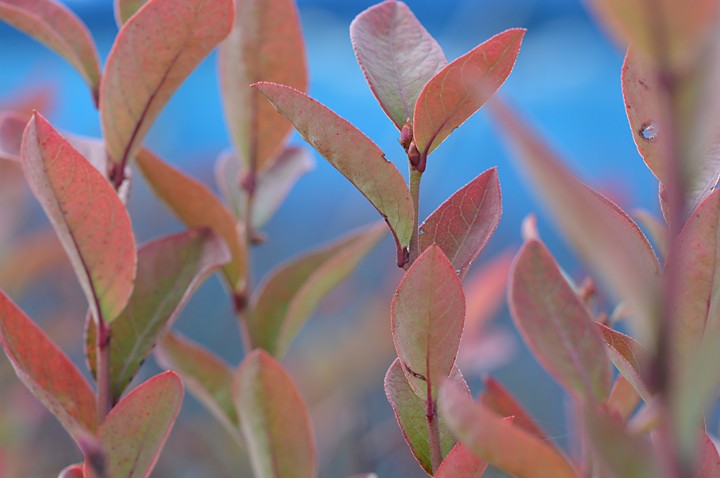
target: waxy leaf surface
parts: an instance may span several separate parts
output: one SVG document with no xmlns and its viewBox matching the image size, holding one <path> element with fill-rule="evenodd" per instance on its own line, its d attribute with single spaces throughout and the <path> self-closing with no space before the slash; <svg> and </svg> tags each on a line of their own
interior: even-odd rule
<svg viewBox="0 0 720 478">
<path fill-rule="evenodd" d="M 116 20 L 118 25 L 121 26 L 134 14 L 144 5 L 149 2 L 147 0 L 114 0 L 114 8 Z"/>
<path fill-rule="evenodd" d="M 255 85 L 295 127 L 305 140 L 309 143 L 339 171 L 355 185 L 380 213 L 388 224 L 395 238 L 399 253 L 409 244 L 413 229 L 414 210 L 409 190 L 402 176 L 395 166 L 387 160 L 378 146 L 352 125 L 323 105 L 294 89 L 270 83 L 262 83 Z"/>
<path fill-rule="evenodd" d="M 266 478 L 315 478 L 317 471 L 317 461 L 313 434 L 306 407 L 298 391 L 290 377 L 279 362 L 263 350 L 255 350 L 246 356 L 235 375 L 233 385 L 233 394 L 250 459 L 255 476 Z"/>
<path fill-rule="evenodd" d="M 500 382 L 489 376 L 484 379 L 485 386 L 485 390 L 480 396 L 480 402 L 486 407 L 502 417 L 514 417 L 513 420 L 514 425 L 521 428 L 540 439 L 550 443 L 550 439 L 532 417 L 500 383 Z"/>
<path fill-rule="evenodd" d="M 248 318 L 248 327 L 253 346 L 262 348 L 272 354 L 279 357 L 285 354 L 293 338 L 321 300 L 354 270 L 358 264 L 386 233 L 385 225 L 380 223 L 350 234 L 327 246 L 304 255 L 282 266 L 274 272 L 259 286 L 252 311 Z"/>
<path fill-rule="evenodd" d="M 168 437 L 181 406 L 184 391 L 182 382 L 175 372 L 166 372 L 155 376 L 142 384 L 125 397 L 112 409 L 98 429 L 97 434 L 107 453 L 106 472 L 109 477 L 145 478 L 149 476 Z"/>
<path fill-rule="evenodd" d="M 122 26 L 108 58 L 100 89 L 100 110 L 102 127 L 110 156 L 115 163 L 124 165 L 136 155 L 151 125 L 171 96 L 190 73 L 231 30 L 233 17 L 233 0 L 188 0 L 181 2 L 170 0 L 150 0 L 141 10 Z"/>
<path fill-rule="evenodd" d="M 540 363 L 570 392 L 587 401 L 604 400 L 608 397 L 610 389 L 611 370 L 605 354 L 605 346 L 586 307 L 566 280 L 551 254 L 539 240 L 529 240 L 521 249 L 512 270 L 508 295 L 511 314 L 519 332 Z"/>
<path fill-rule="evenodd" d="M 267 81 L 289 86 L 302 91 L 307 91 L 308 82 L 305 49 L 296 5 L 293 0 L 244 0 L 236 2 L 235 26 L 227 39 L 221 44 L 219 58 L 219 73 L 225 113 L 232 140 L 239 158 L 251 170 L 262 170 L 281 151 L 291 132 L 292 126 L 281 118 L 272 106 L 250 85 L 260 81 Z"/>
<path fill-rule="evenodd" d="M 136 265 L 136 250 L 130 219 L 124 205 L 109 182 L 83 157 L 39 114 L 35 114 L 24 134 L 22 148 L 22 164 L 28 184 L 48 216 L 69 257 L 95 318 L 110 322 L 122 311 L 132 291 Z"/>
<path fill-rule="evenodd" d="M 0 344 L 20 379 L 33 394 L 59 420 L 62 425 L 76 441 L 80 441 L 88 434 L 94 432 L 98 424 L 94 392 L 75 366 L 68 358 L 4 293 L 0 291 Z"/>
<path fill-rule="evenodd" d="M 0 111 L 0 160 L 13 161 L 20 161 L 22 137 L 27 122 L 27 118 L 18 113 L 7 111 Z"/>
<path fill-rule="evenodd" d="M 423 398 L 431 391 L 433 400 L 437 399 L 436 391 L 443 379 L 448 377 L 454 365 L 462 333 L 465 314 L 465 301 L 461 284 L 452 265 L 439 247 L 431 246 L 420 255 L 409 269 L 399 285 L 392 302 L 391 311 L 391 327 L 395 346 L 400 360 L 409 382 L 417 395 Z"/>
<path fill-rule="evenodd" d="M 432 244 L 438 245 L 449 259 L 461 280 L 464 278 L 472 263 L 486 244 L 498 225 L 502 213 L 500 185 L 497 174 L 497 169 L 493 168 L 480 175 L 456 192 L 425 220 L 420 227 L 420 249 L 424 250 Z"/>
<path fill-rule="evenodd" d="M 608 346 L 607 350 L 609 358 L 618 370 L 632 385 L 644 401 L 648 402 L 653 395 L 645 383 L 641 374 L 650 362 L 650 357 L 647 351 L 633 338 L 610 328 L 604 325 L 597 323 L 596 325 L 602 337 Z"/>
<path fill-rule="evenodd" d="M 150 353 L 161 335 L 170 326 L 194 291 L 206 277 L 230 259 L 229 253 L 222 240 L 207 229 L 188 231 L 159 239 L 143 245 L 138 252 L 138 267 L 134 290 L 126 307 L 111 326 L 112 344 L 110 351 L 110 375 L 112 398 L 118 400 Z M 95 346 L 96 326 L 90 321 L 86 333 L 86 352 L 91 371 L 95 373 Z"/>
<path fill-rule="evenodd" d="M 402 128 L 407 119 L 412 119 L 417 99 L 426 83 L 446 65 L 447 61 L 441 48 L 436 41 L 420 23 L 405 3 L 388 0 L 372 7 L 359 14 L 350 25 L 350 34 L 354 50 L 369 86 L 382 108 L 398 129 Z"/>
<path fill-rule="evenodd" d="M 525 31 L 521 29 L 510 29 L 495 36 L 449 64 L 433 77 L 423 89 L 417 101 L 414 114 L 414 141 L 421 156 L 427 156 L 444 141 L 449 134 L 463 123 L 485 103 L 497 90 L 509 75 L 515 63 Z"/>
<path fill-rule="evenodd" d="M 88 29 L 75 14 L 58 2 L 47 0 L 0 0 L 0 20 L 5 22 L 29 35 L 64 57 L 82 76 L 90 88 L 95 101 L 97 101 L 100 78 L 100 71 L 99 60 L 95 45 Z"/>
<path fill-rule="evenodd" d="M 518 478 L 579 478 L 568 460 L 550 444 L 495 414 L 480 403 L 474 402 L 453 384 L 446 382 L 441 389 L 441 394 L 439 402 L 441 412 L 451 430 L 468 449 L 492 465 L 509 474 Z"/>
<path fill-rule="evenodd" d="M 206 186 L 171 166 L 147 150 L 142 150 L 137 157 L 137 164 L 153 190 L 182 222 L 189 227 L 209 227 L 226 242 L 231 254 L 231 261 L 223 266 L 223 271 L 233 291 L 240 291 L 244 287 L 246 276 L 245 241 L 234 216 Z"/>
<path fill-rule="evenodd" d="M 437 478 L 453 478 L 457 477 L 472 478 L 481 478 L 484 474 L 488 466 L 487 462 L 476 455 L 461 443 L 457 443 L 444 459 L 441 465 L 434 476 Z"/>
</svg>

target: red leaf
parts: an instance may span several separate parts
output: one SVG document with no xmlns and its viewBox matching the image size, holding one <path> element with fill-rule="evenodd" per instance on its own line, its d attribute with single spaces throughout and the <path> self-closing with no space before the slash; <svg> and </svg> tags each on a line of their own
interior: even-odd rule
<svg viewBox="0 0 720 478">
<path fill-rule="evenodd" d="M 190 73 L 231 30 L 233 15 L 233 0 L 187 0 L 179 3 L 173 0 L 151 0 L 122 27 L 108 57 L 100 90 L 100 110 L 102 127 L 111 159 L 117 164 L 125 165 L 137 153 L 149 128 L 171 96 Z"/>
<path fill-rule="evenodd" d="M 614 384 L 607 402 L 609 408 L 619 415 L 621 418 L 626 419 L 631 416 L 642 399 L 635 389 L 623 375 L 619 375 Z"/>
<path fill-rule="evenodd" d="M 430 80 L 423 89 L 417 101 L 414 114 L 414 141 L 421 156 L 427 157 L 451 132 L 462 124 L 490 98 L 506 79 L 514 66 L 525 31 L 524 29 L 510 29 L 493 37 L 445 67 Z"/>
<path fill-rule="evenodd" d="M 447 61 L 441 47 L 419 22 L 405 3 L 388 0 L 372 7 L 359 14 L 350 25 L 350 32 L 353 48 L 366 79 L 372 91 L 382 108 L 398 129 L 402 128 L 407 119 L 412 119 L 417 99 L 426 83 L 446 65 Z"/>
<path fill-rule="evenodd" d="M 95 45 L 88 29 L 75 14 L 61 4 L 48 0 L 0 0 L 0 20 L 5 22 L 24 32 L 58 53 L 77 69 L 89 86 L 94 99 L 97 103 L 100 74 L 99 60 Z"/>
<path fill-rule="evenodd" d="M 583 399 L 590 401 L 607 399 L 610 390 L 611 370 L 606 358 L 605 347 L 588 310 L 567 282 L 551 254 L 539 240 L 529 240 L 518 253 L 511 275 L 508 297 L 512 317 L 525 342 L 534 353 L 539 362 L 570 392 Z"/>
<path fill-rule="evenodd" d="M 485 390 L 480 397 L 480 402 L 501 417 L 514 417 L 513 423 L 539 439 L 549 443 L 550 439 L 532 417 L 500 383 L 500 382 L 489 376 L 485 378 Z"/>
<path fill-rule="evenodd" d="M 73 464 L 75 465 L 70 465 L 65 468 L 59 473 L 58 478 L 85 478 L 85 469 L 83 464 Z"/>
<path fill-rule="evenodd" d="M 233 393 L 243 432 L 255 476 L 282 478 L 291 476 L 297 478 L 315 478 L 317 471 L 317 462 L 312 429 L 306 407 L 297 389 L 281 364 L 263 350 L 257 349 L 246 356 L 236 373 L 233 384 Z"/>
<path fill-rule="evenodd" d="M 420 228 L 420 247 L 422 251 L 433 244 L 438 245 L 449 259 L 460 279 L 464 278 L 470 266 L 487 243 L 498 225 L 502 213 L 500 185 L 495 167 L 480 175 L 456 192 L 427 218 Z"/>
<path fill-rule="evenodd" d="M 707 433 L 703 433 L 702 444 L 697 467 L 697 471 L 695 476 L 705 478 L 720 478 L 720 457 L 717 448 L 713 441 Z"/>
<path fill-rule="evenodd" d="M 643 348 L 641 344 L 631 337 L 614 330 L 602 324 L 598 323 L 596 325 L 608 347 L 607 351 L 610 359 L 621 374 L 626 378 L 641 397 L 648 403 L 652 397 L 652 393 L 648 388 L 642 377 L 642 373 L 646 368 L 650 362 L 650 357 L 647 351 Z"/>
<path fill-rule="evenodd" d="M 56 131 L 43 117 L 36 113 L 26 128 L 22 146 L 22 165 L 29 185 L 51 221 L 71 261 L 95 318 L 109 322 L 115 319 L 125 306 L 132 290 L 136 264 L 136 250 L 130 219 L 124 205 L 109 182 Z"/>
<path fill-rule="evenodd" d="M 456 478 L 460 477 L 467 478 L 481 478 L 484 474 L 488 466 L 488 463 L 470 451 L 466 446 L 461 443 L 457 443 L 445 458 L 435 474 L 435 478 Z"/>
<path fill-rule="evenodd" d="M 307 91 L 308 80 L 304 44 L 296 5 L 293 0 L 245 0 L 236 2 L 235 25 L 229 37 L 221 44 L 219 58 L 219 72 L 225 113 L 232 140 L 239 159 L 251 170 L 263 170 L 283 148 L 293 127 L 283 120 L 269 103 L 263 99 L 258 91 L 250 88 L 251 84 L 261 81 L 267 81 L 290 86 L 301 91 Z"/>
<path fill-rule="evenodd" d="M 98 423 L 94 393 L 85 379 L 67 357 L 4 293 L 0 292 L 0 343 L 20 379 L 43 405 L 59 420 L 62 425 L 75 440 L 80 442 L 97 428 Z"/>
<path fill-rule="evenodd" d="M 394 344 L 408 380 L 418 396 L 425 399 L 428 392 L 432 391 L 432 400 L 438 399 L 436 391 L 442 380 L 448 377 L 454 365 L 462 333 L 465 313 L 465 301 L 461 284 L 451 264 L 439 247 L 433 245 L 424 251 L 411 266 L 399 285 L 391 306 L 391 325 Z"/>
</svg>

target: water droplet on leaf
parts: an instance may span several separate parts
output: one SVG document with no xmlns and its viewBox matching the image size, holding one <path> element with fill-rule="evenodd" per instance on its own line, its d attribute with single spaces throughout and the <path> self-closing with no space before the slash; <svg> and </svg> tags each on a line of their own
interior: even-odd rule
<svg viewBox="0 0 720 478">
<path fill-rule="evenodd" d="M 642 139 L 648 142 L 652 142 L 656 141 L 657 137 L 657 129 L 656 125 L 652 122 L 648 122 L 643 124 L 639 131 L 639 134 Z"/>
</svg>

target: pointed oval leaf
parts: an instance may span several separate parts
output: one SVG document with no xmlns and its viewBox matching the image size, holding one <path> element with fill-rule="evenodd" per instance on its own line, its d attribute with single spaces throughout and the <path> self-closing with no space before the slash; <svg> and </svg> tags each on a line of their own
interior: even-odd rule
<svg viewBox="0 0 720 478">
<path fill-rule="evenodd" d="M 137 387 L 112 409 L 98 429 L 97 434 L 107 453 L 106 476 L 126 478 L 145 477 L 149 476 L 169 435 L 181 406 L 184 392 L 182 382 L 176 373 L 170 371 L 155 376 Z"/>
<path fill-rule="evenodd" d="M 112 398 L 118 400 L 150 353 L 163 332 L 168 329 L 198 286 L 213 272 L 231 258 L 223 241 L 207 229 L 192 230 L 169 236 L 145 244 L 138 250 L 138 268 L 134 289 L 126 308 L 111 325 L 110 376 Z M 90 320 L 86 333 L 86 355 L 91 371 L 95 373 L 95 348 L 96 326 Z"/>
<path fill-rule="evenodd" d="M 264 349 L 270 353 L 279 357 L 285 354 L 293 338 L 321 300 L 351 273 L 362 259 L 387 233 L 384 224 L 380 223 L 348 235 L 328 245 L 285 264 L 269 275 L 259 287 L 251 313 L 248 318 L 248 326 L 253 345 Z"/>
<path fill-rule="evenodd" d="M 652 397 L 652 393 L 646 384 L 641 374 L 647 367 L 650 362 L 650 357 L 647 351 L 633 338 L 610 328 L 602 324 L 598 323 L 596 325 L 602 337 L 607 345 L 607 350 L 609 358 L 621 374 L 631 383 L 633 387 L 645 402 L 649 402 Z"/>
<path fill-rule="evenodd" d="M 529 413 L 525 410 L 510 392 L 503 387 L 501 383 L 489 376 L 484 379 L 485 385 L 485 390 L 480 397 L 480 402 L 489 409 L 502 417 L 513 417 L 513 423 L 539 439 L 550 443 L 550 439 Z"/>
<path fill-rule="evenodd" d="M 9 111 L 0 111 L 0 160 L 13 161 L 20 161 L 22 137 L 27 121 L 25 116 L 15 112 Z"/>
<path fill-rule="evenodd" d="M 265 351 L 259 349 L 248 354 L 241 364 L 235 375 L 232 387 L 236 407 L 255 476 L 270 478 L 315 478 L 317 471 L 317 461 L 313 433 L 305 404 L 292 380 L 280 363 Z"/>
<path fill-rule="evenodd" d="M 394 342 L 399 358 L 410 383 L 417 394 L 423 398 L 428 391 L 432 391 L 433 400 L 437 399 L 436 391 L 442 380 L 448 377 L 454 365 L 462 333 L 465 314 L 465 301 L 461 284 L 452 265 L 439 247 L 433 245 L 424 251 L 408 270 L 397 289 L 391 305 L 391 326 Z"/>
<path fill-rule="evenodd" d="M 577 180 L 543 141 L 512 110 L 502 103 L 494 101 L 491 111 L 507 136 L 508 144 L 517 152 L 516 156 L 521 166 L 542 196 L 561 231 L 586 264 L 598 275 L 604 285 L 618 298 L 626 301 L 631 313 L 631 325 L 642 343 L 653 342 L 660 283 L 660 267 L 651 246 L 641 231 L 628 215 L 616 205 Z"/>
<path fill-rule="evenodd" d="M 305 50 L 297 8 L 293 0 L 245 0 L 236 2 L 237 9 L 234 28 L 228 38 L 221 44 L 219 58 L 219 73 L 225 113 L 232 140 L 239 157 L 244 161 L 249 170 L 263 170 L 280 151 L 291 134 L 292 126 L 281 118 L 272 106 L 250 85 L 260 81 L 267 81 L 290 86 L 301 91 L 307 91 L 308 79 Z"/>
<path fill-rule="evenodd" d="M 147 0 L 114 0 L 114 7 L 115 15 L 118 26 L 121 26 L 144 5 L 149 1 Z"/>
<path fill-rule="evenodd" d="M 414 114 L 414 141 L 421 156 L 426 157 L 445 140 L 449 134 L 463 123 L 485 103 L 497 90 L 509 75 L 515 63 L 525 31 L 524 29 L 510 29 L 495 36 L 449 64 L 433 77 L 423 89 L 418 98 Z"/>
<path fill-rule="evenodd" d="M 100 111 L 102 127 L 111 159 L 117 164 L 125 165 L 137 153 L 148 130 L 171 96 L 190 73 L 231 30 L 233 15 L 233 0 L 188 0 L 179 3 L 173 0 L 150 0 L 141 10 L 123 25 L 109 54 L 100 89 Z"/>
<path fill-rule="evenodd" d="M 76 15 L 61 4 L 50 0 L 0 0 L 0 20 L 5 22 L 22 31 L 64 57 L 82 76 L 90 88 L 94 99 L 97 102 L 100 79 L 100 65 L 95 45 L 88 29 Z"/>
<path fill-rule="evenodd" d="M 461 443 L 457 443 L 445 458 L 435 474 L 435 478 L 453 478 L 457 477 L 470 478 L 482 478 L 488 466 L 488 463 L 470 451 L 466 446 Z"/>
<path fill-rule="evenodd" d="M 206 186 L 175 168 L 144 148 L 136 158 L 137 164 L 153 190 L 180 220 L 189 227 L 209 227 L 226 242 L 232 257 L 231 261 L 223 266 L 223 271 L 233 291 L 241 291 L 245 285 L 246 275 L 246 246 L 244 238 L 233 215 Z"/>
<path fill-rule="evenodd" d="M 22 164 L 28 184 L 50 219 L 68 255 L 95 317 L 109 322 L 116 318 L 126 304 L 132 290 L 136 264 L 136 249 L 130 220 L 126 208 L 109 182 L 56 131 L 43 117 L 36 113 L 26 128 L 22 145 Z"/>
<path fill-rule="evenodd" d="M 447 382 L 442 386 L 439 404 L 442 413 L 451 429 L 462 443 L 475 454 L 492 465 L 517 478 L 579 478 L 566 458 L 549 443 L 542 440 L 496 415 L 481 404 L 474 402 L 452 383 Z"/>
<path fill-rule="evenodd" d="M 487 243 L 497 227 L 502 213 L 500 185 L 495 167 L 480 175 L 456 192 L 427 218 L 420 228 L 420 249 L 424 250 L 432 244 L 436 244 L 441 248 L 452 264 L 460 279 L 464 278 L 472 263 Z"/>
<path fill-rule="evenodd" d="M 73 438 L 80 443 L 89 433 L 94 432 L 98 424 L 94 393 L 85 379 L 69 358 L 0 290 L 0 343 L 20 379 L 40 402 L 54 415 Z"/>
<path fill-rule="evenodd" d="M 260 83 L 253 86 L 264 94 L 283 115 L 290 120 L 301 135 L 309 143 L 339 171 L 355 185 L 380 213 L 388 224 L 395 238 L 399 253 L 409 244 L 413 229 L 414 210 L 409 190 L 402 176 L 395 166 L 387 160 L 378 146 L 352 125 L 315 100 L 292 88 L 270 83 Z"/>
<path fill-rule="evenodd" d="M 384 111 L 400 131 L 407 119 L 412 119 L 417 99 L 426 83 L 443 68 L 448 64 L 441 47 L 420 23 L 405 3 L 388 0 L 369 8 L 358 15 L 350 25 L 350 35 L 355 53 L 369 86 Z"/>
<path fill-rule="evenodd" d="M 605 347 L 588 310 L 566 280 L 551 254 L 539 240 L 529 240 L 520 250 L 512 270 L 508 295 L 511 314 L 517 328 L 538 360 L 569 392 L 586 401 L 604 401 L 608 398 L 611 382 L 611 370 L 606 357 Z"/>
</svg>

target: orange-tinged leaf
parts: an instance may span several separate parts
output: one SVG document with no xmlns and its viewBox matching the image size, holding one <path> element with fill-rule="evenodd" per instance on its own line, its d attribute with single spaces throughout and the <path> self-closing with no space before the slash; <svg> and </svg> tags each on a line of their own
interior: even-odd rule
<svg viewBox="0 0 720 478">
<path fill-rule="evenodd" d="M 280 357 L 286 353 L 293 338 L 321 300 L 352 272 L 358 264 L 386 233 L 385 224 L 379 224 L 361 229 L 315 251 L 306 254 L 283 265 L 267 277 L 259 287 L 254 298 L 254 305 L 248 317 L 248 328 L 253 346 L 262 348 L 274 355 Z"/>
<path fill-rule="evenodd" d="M 451 429 L 462 443 L 472 452 L 492 465 L 509 474 L 518 478 L 578 478 L 578 475 L 566 458 L 551 445 L 495 414 L 480 403 L 474 402 L 452 383 L 447 382 L 442 386 L 439 403 L 441 412 Z"/>
<path fill-rule="evenodd" d="M 378 146 L 352 125 L 321 104 L 295 89 L 271 83 L 261 83 L 255 85 L 295 127 L 303 137 L 307 141 L 340 172 L 353 183 L 381 214 L 388 224 L 395 238 L 398 249 L 398 263 L 404 263 L 404 250 L 409 244 L 413 229 L 414 210 L 409 190 L 402 176 L 395 166 L 387 160 Z"/>
<path fill-rule="evenodd" d="M 265 351 L 259 349 L 248 354 L 241 364 L 235 375 L 232 390 L 242 429 L 255 476 L 269 478 L 315 478 L 317 471 L 317 461 L 312 428 L 305 404 L 292 380 L 280 363 Z"/>
<path fill-rule="evenodd" d="M 136 264 L 136 250 L 130 219 L 124 205 L 109 182 L 83 157 L 39 114 L 35 114 L 25 130 L 22 147 L 22 165 L 28 184 L 50 219 L 70 259 L 95 318 L 110 322 L 115 319 L 125 306 L 132 290 Z"/>
<path fill-rule="evenodd" d="M 602 324 L 598 323 L 596 325 L 603 339 L 607 345 L 607 350 L 609 358 L 618 370 L 632 385 L 645 402 L 649 402 L 652 397 L 652 393 L 648 388 L 642 376 L 642 374 L 650 362 L 650 357 L 647 351 L 633 338 L 608 327 Z"/>
<path fill-rule="evenodd" d="M 561 385 L 577 397 L 587 401 L 605 401 L 609 395 L 611 380 L 611 370 L 606 357 L 605 347 L 589 312 L 566 279 L 549 251 L 539 240 L 528 240 L 517 255 L 512 271 L 508 295 L 511 314 L 517 328 L 528 346 L 534 353 L 539 362 L 548 370 Z"/>
<path fill-rule="evenodd" d="M 496 168 L 492 168 L 477 177 L 456 192 L 430 215 L 420 227 L 420 249 L 424 250 L 432 244 L 438 245 L 449 259 L 461 280 L 464 278 L 472 263 L 487 243 L 498 225 L 502 212 L 500 186 Z"/>
<path fill-rule="evenodd" d="M 15 161 L 20 161 L 21 147 L 23 132 L 27 123 L 25 116 L 15 112 L 9 111 L 0 111 L 0 160 Z"/>
<path fill-rule="evenodd" d="M 0 343 L 20 379 L 34 395 L 54 415 L 73 438 L 79 442 L 95 430 L 98 424 L 94 392 L 75 366 L 67 357 L 4 293 L 0 291 Z"/>
<path fill-rule="evenodd" d="M 514 417 L 514 425 L 519 427 L 543 441 L 550 442 L 549 438 L 539 425 L 535 421 L 532 417 L 502 385 L 492 377 L 489 376 L 484 379 L 485 385 L 485 390 L 480 397 L 480 402 L 501 417 Z"/>
<path fill-rule="evenodd" d="M 445 458 L 435 474 L 435 478 L 454 478 L 458 477 L 469 478 L 481 478 L 484 474 L 488 466 L 487 462 L 470 451 L 466 446 L 461 443 L 457 443 Z"/>
<path fill-rule="evenodd" d="M 392 302 L 391 311 L 391 327 L 395 346 L 400 360 L 409 382 L 417 395 L 424 399 L 430 391 L 434 400 L 438 399 L 436 391 L 442 381 L 450 375 L 454 365 L 462 333 L 465 314 L 465 301 L 461 284 L 450 262 L 439 247 L 433 245 L 424 251 L 410 267 L 399 285 Z"/>
<path fill-rule="evenodd" d="M 607 402 L 608 407 L 624 419 L 630 417 L 642 400 L 640 396 L 632 385 L 623 375 L 619 375 L 614 384 Z"/>
<path fill-rule="evenodd" d="M 100 74 L 99 60 L 95 45 L 88 29 L 75 14 L 61 4 L 51 0 L 0 0 L 0 20 L 5 22 L 24 32 L 64 57 L 71 65 L 77 69 L 90 88 L 94 99 L 97 103 Z"/>
<path fill-rule="evenodd" d="M 514 66 L 525 31 L 524 29 L 511 29 L 496 35 L 446 66 L 427 83 L 420 94 L 414 112 L 414 141 L 421 156 L 427 157 L 451 132 L 462 124 L 486 102 L 504 82 Z"/>
<path fill-rule="evenodd" d="M 354 51 L 370 88 L 384 111 L 398 129 L 402 128 L 407 119 L 412 119 L 417 99 L 426 83 L 446 65 L 447 61 L 441 48 L 436 41 L 420 23 L 405 3 L 388 0 L 369 8 L 358 15 L 350 25 L 350 34 Z"/>
<path fill-rule="evenodd" d="M 188 0 L 181 2 L 170 0 L 151 0 L 123 25 L 108 57 L 100 89 L 100 111 L 102 127 L 111 159 L 117 164 L 125 165 L 137 153 L 148 130 L 168 100 L 190 73 L 231 30 L 234 12 L 232 0 Z"/>
<path fill-rule="evenodd" d="M 293 0 L 238 0 L 234 28 L 226 40 L 221 44 L 219 58 L 219 73 L 225 113 L 232 140 L 239 158 L 250 170 L 263 170 L 282 149 L 290 135 L 292 126 L 281 118 L 271 105 L 250 85 L 262 80 L 290 86 L 301 91 L 307 91 L 308 77 L 304 44 L 296 5 Z"/>
<path fill-rule="evenodd" d="M 157 375 L 140 385 L 124 398 L 112 409 L 98 429 L 97 434 L 107 453 L 106 472 L 109 477 L 145 478 L 149 476 L 168 437 L 180 409 L 184 392 L 182 382 L 176 373 L 170 371 Z"/>
<path fill-rule="evenodd" d="M 114 8 L 116 20 L 118 25 L 121 26 L 144 5 L 149 1 L 147 0 L 114 0 Z"/>
<path fill-rule="evenodd" d="M 137 156 L 137 164 L 153 190 L 166 204 L 179 219 L 189 227 L 209 227 L 226 242 L 232 257 L 231 261 L 223 267 L 223 271 L 233 291 L 242 291 L 246 278 L 245 240 L 234 216 L 206 186 L 171 166 L 144 148 Z"/>
</svg>

